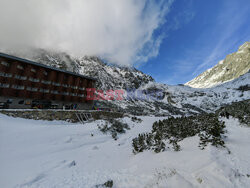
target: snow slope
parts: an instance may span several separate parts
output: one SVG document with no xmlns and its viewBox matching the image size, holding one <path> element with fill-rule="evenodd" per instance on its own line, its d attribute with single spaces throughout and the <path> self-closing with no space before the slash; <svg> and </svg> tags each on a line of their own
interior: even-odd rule
<svg viewBox="0 0 250 188">
<path fill-rule="evenodd" d="M 225 104 L 229 104 L 233 102 L 245 100 L 250 99 L 250 90 L 243 91 L 239 90 L 239 87 L 242 86 L 250 85 L 250 72 L 247 73 L 232 81 L 210 88 L 192 88 L 188 86 L 169 86 L 161 84 L 153 83 L 152 82 L 143 87 L 143 89 L 157 88 L 164 90 L 166 94 L 161 103 L 169 104 L 180 109 L 184 112 L 187 113 L 188 110 L 195 110 L 194 106 L 204 111 L 208 112 L 212 112 L 216 110 Z"/>
<path fill-rule="evenodd" d="M 250 178 L 246 175 L 250 173 L 250 128 L 242 127 L 236 119 L 225 120 L 228 131 L 226 141 L 226 145 L 228 149 L 218 148 L 208 146 L 204 151 L 198 148 L 199 139 L 197 136 L 185 139 L 180 143 L 182 149 L 180 152 L 176 152 L 171 149 L 158 154 L 148 151 L 136 155 L 132 154 L 131 140 L 141 132 L 147 132 L 151 130 L 153 122 L 163 118 L 149 117 L 142 117 L 143 123 L 134 123 L 127 117 L 122 120 L 130 125 L 131 129 L 124 134 L 119 136 L 117 141 L 113 140 L 110 135 L 103 134 L 98 130 L 97 125 L 102 121 L 97 121 L 83 125 L 56 121 L 52 122 L 29 120 L 8 117 L 0 114 L 0 187 L 8 188 L 11 187 L 38 187 L 43 188 L 56 187 L 60 188 L 67 187 L 77 187 L 86 188 L 93 187 L 98 184 L 102 184 L 111 178 L 114 182 L 114 187 L 120 188 L 161 187 L 223 187 L 227 188 L 234 187 L 247 187 L 250 183 Z"/>
</svg>

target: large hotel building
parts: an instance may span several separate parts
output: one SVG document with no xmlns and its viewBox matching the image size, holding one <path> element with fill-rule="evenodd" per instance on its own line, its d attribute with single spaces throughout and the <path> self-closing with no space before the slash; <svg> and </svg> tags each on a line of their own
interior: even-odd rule
<svg viewBox="0 0 250 188">
<path fill-rule="evenodd" d="M 77 109 L 88 109 L 92 108 L 93 101 L 86 101 L 86 88 L 93 88 L 96 80 L 92 78 L 71 72 L 65 71 L 28 60 L 12 56 L 6 54 L 0 53 L 0 102 L 7 102 L 10 108 L 31 108 L 32 102 L 37 101 L 51 101 L 52 104 L 56 104 L 57 108 L 62 108 L 65 106 L 77 106 Z"/>
</svg>

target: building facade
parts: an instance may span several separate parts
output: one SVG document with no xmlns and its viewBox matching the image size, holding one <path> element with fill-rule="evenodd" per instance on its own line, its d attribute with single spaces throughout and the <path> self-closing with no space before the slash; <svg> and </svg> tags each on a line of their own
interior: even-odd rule
<svg viewBox="0 0 250 188">
<path fill-rule="evenodd" d="M 74 73 L 54 68 L 48 66 L 24 59 L 12 56 L 6 54 L 0 53 L 0 102 L 8 102 L 11 109 L 12 108 L 31 108 L 32 101 L 37 100 L 43 100 L 50 101 L 54 104 L 59 108 L 63 108 L 65 106 L 77 106 L 77 109 L 92 109 L 93 101 L 86 100 L 86 88 L 93 88 L 95 84 L 95 79 Z"/>
</svg>

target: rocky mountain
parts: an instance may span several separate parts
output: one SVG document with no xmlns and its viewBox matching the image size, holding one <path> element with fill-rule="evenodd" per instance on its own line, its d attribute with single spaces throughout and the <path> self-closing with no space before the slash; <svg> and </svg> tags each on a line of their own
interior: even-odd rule
<svg viewBox="0 0 250 188">
<path fill-rule="evenodd" d="M 250 67 L 250 42 L 247 42 L 240 46 L 237 52 L 230 54 L 223 60 L 218 63 L 218 64 L 204 72 L 192 80 L 186 83 L 186 85 L 196 88 L 207 88 L 235 79 L 249 71 Z"/>
<path fill-rule="evenodd" d="M 134 88 L 138 89 L 142 85 L 144 85 L 155 80 L 151 76 L 147 75 L 136 69 L 132 67 L 121 67 L 113 65 L 109 65 L 99 58 L 94 56 L 86 56 L 79 58 L 72 57 L 65 53 L 48 51 L 39 49 L 32 49 L 32 51 L 28 53 L 27 52 L 21 53 L 15 53 L 15 55 L 35 61 L 44 64 L 54 67 L 69 71 L 74 72 L 87 76 L 92 77 L 97 79 L 96 87 L 97 89 L 106 90 L 112 89 L 114 90 L 119 89 Z"/>
<path fill-rule="evenodd" d="M 98 105 L 103 105 L 118 110 L 124 111 L 129 113 L 138 114 L 167 115 L 179 115 L 196 114 L 206 112 L 213 112 L 223 105 L 233 102 L 249 99 L 250 93 L 249 87 L 250 79 L 250 72 L 230 82 L 211 88 L 204 89 L 200 88 L 193 88 L 184 85 L 170 86 L 164 84 L 156 83 L 152 77 L 141 72 L 134 68 L 122 67 L 107 64 L 104 61 L 97 57 L 86 56 L 79 58 L 72 57 L 65 53 L 54 52 L 43 50 L 33 50 L 28 53 L 12 54 L 17 56 L 29 59 L 55 67 L 79 73 L 88 76 L 93 77 L 97 79 L 96 89 L 100 89 L 106 91 L 110 89 L 114 90 L 118 89 L 122 89 L 125 91 L 124 100 L 103 101 L 103 100 L 98 101 Z M 131 97 L 131 93 L 129 93 L 128 89 L 138 89 L 132 94 L 136 97 Z M 246 49 L 246 45 L 241 48 L 241 52 L 238 54 L 245 54 Z M 148 98 L 148 96 L 153 96 L 153 100 Z"/>
</svg>

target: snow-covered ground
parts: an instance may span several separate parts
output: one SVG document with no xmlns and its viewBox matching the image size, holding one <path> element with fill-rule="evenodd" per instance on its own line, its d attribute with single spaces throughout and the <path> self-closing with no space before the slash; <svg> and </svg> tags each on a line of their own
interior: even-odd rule
<svg viewBox="0 0 250 188">
<path fill-rule="evenodd" d="M 199 140 L 198 136 L 185 139 L 180 143 L 182 151 L 176 152 L 170 149 L 162 153 L 156 154 L 151 151 L 145 152 L 135 155 L 132 152 L 131 140 L 138 135 L 138 133 L 150 131 L 154 121 L 163 118 L 149 117 L 142 117 L 143 123 L 133 123 L 129 117 L 122 119 L 130 125 L 131 129 L 124 134 L 120 135 L 116 142 L 109 134 L 105 135 L 98 130 L 97 125 L 102 121 L 97 121 L 83 125 L 79 124 L 70 124 L 65 122 L 55 121 L 51 122 L 45 121 L 39 121 L 8 117 L 0 114 L 0 187 L 4 188 L 15 187 L 38 187 L 45 188 L 56 187 L 60 188 L 67 187 L 78 187 L 85 188 L 93 187 L 98 184 L 102 184 L 111 178 L 114 182 L 114 187 L 122 188 L 159 187 L 223 187 L 227 188 L 234 187 L 249 187 L 250 183 L 250 139 L 250 128 L 240 126 L 238 120 L 232 119 L 228 120 L 224 119 L 227 127 L 226 149 L 209 146 L 204 150 L 200 150 L 198 147 Z"/>
</svg>

